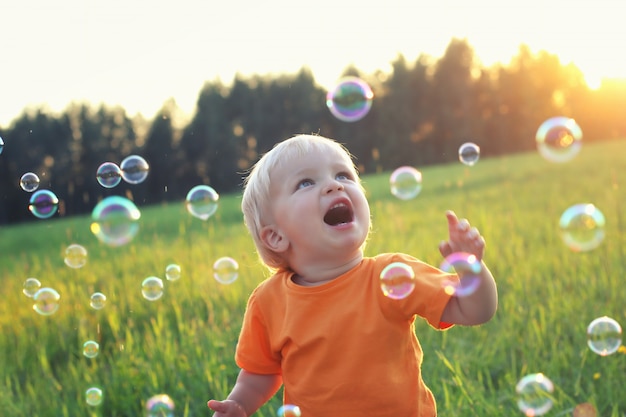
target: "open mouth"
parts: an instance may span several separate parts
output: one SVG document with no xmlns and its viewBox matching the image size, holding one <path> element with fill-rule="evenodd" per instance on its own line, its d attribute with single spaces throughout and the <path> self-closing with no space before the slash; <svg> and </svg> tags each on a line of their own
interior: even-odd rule
<svg viewBox="0 0 626 417">
<path fill-rule="evenodd" d="M 324 222 L 329 225 L 334 226 L 341 224 L 349 223 L 353 221 L 353 212 L 350 206 L 345 203 L 341 202 L 333 205 L 328 211 L 324 217 Z"/>
</svg>

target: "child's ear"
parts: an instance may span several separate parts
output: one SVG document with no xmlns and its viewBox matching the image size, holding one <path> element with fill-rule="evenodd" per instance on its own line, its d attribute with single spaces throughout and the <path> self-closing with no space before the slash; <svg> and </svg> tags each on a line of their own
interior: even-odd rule
<svg viewBox="0 0 626 417">
<path fill-rule="evenodd" d="M 286 251 L 288 249 L 289 243 L 287 239 L 282 234 L 275 226 L 266 226 L 261 229 L 260 237 L 266 247 L 273 251 L 278 253 Z"/>
</svg>

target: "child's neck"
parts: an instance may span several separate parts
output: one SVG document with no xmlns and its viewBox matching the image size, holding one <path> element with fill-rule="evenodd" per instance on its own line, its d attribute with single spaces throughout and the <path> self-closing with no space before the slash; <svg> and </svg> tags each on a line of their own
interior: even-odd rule
<svg viewBox="0 0 626 417">
<path fill-rule="evenodd" d="M 344 274 L 359 264 L 363 258 L 363 253 L 359 250 L 354 256 L 341 262 L 333 263 L 318 262 L 299 265 L 291 265 L 295 273 L 292 279 L 296 284 L 303 286 L 318 286 L 332 281 L 338 277 Z"/>
</svg>

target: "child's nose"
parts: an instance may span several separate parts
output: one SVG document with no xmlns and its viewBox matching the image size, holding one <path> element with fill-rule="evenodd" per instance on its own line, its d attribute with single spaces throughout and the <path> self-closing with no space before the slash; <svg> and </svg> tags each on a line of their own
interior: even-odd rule
<svg viewBox="0 0 626 417">
<path fill-rule="evenodd" d="M 326 193 L 330 193 L 336 191 L 341 191 L 344 189 L 344 185 L 339 181 L 332 179 L 334 180 L 329 181 L 329 182 L 326 187 Z"/>
</svg>

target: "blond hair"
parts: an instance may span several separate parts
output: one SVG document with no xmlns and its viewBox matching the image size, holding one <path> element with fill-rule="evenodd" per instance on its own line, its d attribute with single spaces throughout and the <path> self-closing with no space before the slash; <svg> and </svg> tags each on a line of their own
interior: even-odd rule
<svg viewBox="0 0 626 417">
<path fill-rule="evenodd" d="M 267 225 L 264 222 L 268 215 L 267 211 L 271 202 L 270 183 L 271 172 L 284 161 L 297 157 L 302 157 L 314 149 L 333 150 L 345 155 L 353 171 L 354 176 L 361 185 L 357 170 L 350 153 L 344 145 L 332 139 L 317 135 L 300 134 L 278 143 L 269 151 L 262 156 L 253 166 L 244 181 L 244 189 L 241 207 L 243 212 L 244 222 L 252 237 L 261 261 L 272 271 L 282 268 L 288 267 L 283 257 L 265 246 L 261 237 L 262 228 Z"/>
</svg>

